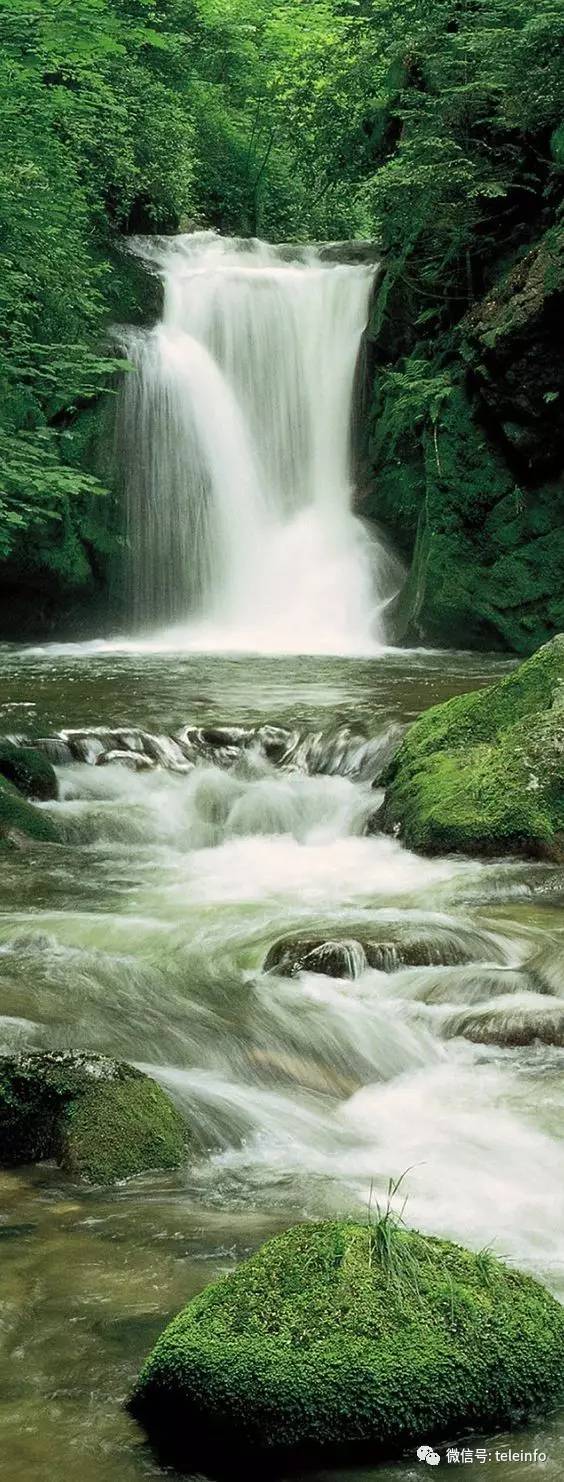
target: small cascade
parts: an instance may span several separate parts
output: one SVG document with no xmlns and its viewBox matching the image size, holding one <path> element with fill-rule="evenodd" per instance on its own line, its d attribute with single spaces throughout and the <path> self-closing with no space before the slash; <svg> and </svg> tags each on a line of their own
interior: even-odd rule
<svg viewBox="0 0 564 1482">
<path fill-rule="evenodd" d="M 14 745 L 31 745 L 45 754 L 53 764 L 60 767 L 77 762 L 97 766 L 129 761 L 138 770 L 155 767 L 184 773 L 194 765 L 212 765 L 226 770 L 237 769 L 248 775 L 274 768 L 307 776 L 340 776 L 372 784 L 376 783 L 400 742 L 403 727 L 391 721 L 370 739 L 344 726 L 315 732 L 293 730 L 268 724 L 210 726 L 182 725 L 174 735 L 150 732 L 139 727 L 125 726 L 116 729 L 103 724 L 87 728 L 65 729 L 53 735 L 37 738 L 14 733 L 9 739 Z"/>
<path fill-rule="evenodd" d="M 181 647 L 270 652 L 371 653 L 386 641 L 385 611 L 400 582 L 397 563 L 353 511 L 351 422 L 355 368 L 368 313 L 375 267 L 328 262 L 312 248 L 291 259 L 286 250 L 261 243 L 224 240 L 210 232 L 168 239 L 139 239 L 134 247 L 164 279 L 164 319 L 151 331 L 123 331 L 124 348 L 136 371 L 125 377 L 120 421 L 126 492 L 127 584 L 129 617 L 137 629 L 155 633 L 174 627 Z"/>
</svg>

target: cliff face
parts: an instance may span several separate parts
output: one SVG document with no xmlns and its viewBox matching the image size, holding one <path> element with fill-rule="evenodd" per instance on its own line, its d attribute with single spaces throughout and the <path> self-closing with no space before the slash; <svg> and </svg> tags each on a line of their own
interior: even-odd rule
<svg viewBox="0 0 564 1482">
<path fill-rule="evenodd" d="M 462 321 L 448 343 L 437 342 L 428 371 L 434 398 L 397 440 L 385 436 L 385 423 L 402 386 L 395 392 L 384 347 L 383 364 L 376 369 L 372 451 L 373 485 L 365 511 L 385 525 L 412 564 L 399 615 L 401 629 L 408 638 L 450 645 L 499 647 L 526 655 L 564 627 L 564 232 L 551 231 L 509 271 Z"/>
</svg>

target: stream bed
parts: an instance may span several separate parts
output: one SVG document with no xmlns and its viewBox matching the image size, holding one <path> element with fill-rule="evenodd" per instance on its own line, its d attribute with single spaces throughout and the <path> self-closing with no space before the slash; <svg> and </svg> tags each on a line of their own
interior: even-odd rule
<svg viewBox="0 0 564 1482">
<path fill-rule="evenodd" d="M 3 733 L 36 738 L 79 729 L 134 727 L 167 738 L 188 726 L 213 736 L 190 771 L 133 770 L 72 760 L 59 768 L 61 802 L 50 805 L 65 822 L 68 843 L 6 854 L 0 876 L 0 1036 L 2 1048 L 84 1047 L 133 1061 L 161 1080 L 185 1113 L 194 1139 L 189 1165 L 174 1175 L 147 1175 L 110 1191 L 78 1186 L 50 1164 L 0 1174 L 0 1474 L 13 1482 L 54 1482 L 78 1472 L 82 1482 L 132 1482 L 167 1476 L 121 1405 L 155 1337 L 186 1300 L 276 1232 L 301 1219 L 352 1214 L 363 1219 L 402 1173 L 407 1222 L 501 1254 L 543 1278 L 564 1300 L 564 1052 L 561 1034 L 564 871 L 555 865 L 417 858 L 392 839 L 365 833 L 378 802 L 372 778 L 403 725 L 432 703 L 493 680 L 509 668 L 501 658 L 391 650 L 371 659 L 209 657 L 103 644 L 0 650 L 0 727 Z M 509 1481 L 539 1473 L 554 1482 L 564 1476 L 564 1414 L 525 1434 L 467 1441 L 473 1458 L 456 1464 L 442 1448 L 441 1467 Z M 290 977 L 263 971 L 266 954 L 281 937 L 293 934 L 396 942 L 391 972 L 358 961 L 352 979 L 305 971 Z M 284 756 L 260 743 L 221 749 L 217 727 L 284 727 L 293 739 Z M 405 1482 L 426 1472 L 415 1456 L 393 1465 L 331 1474 L 335 1482 Z M 525 1043 L 527 1022 L 553 1011 L 555 1043 Z M 424 965 L 402 966 L 402 942 L 428 943 Z M 547 1455 L 544 1462 L 502 1460 L 508 1448 Z"/>
</svg>

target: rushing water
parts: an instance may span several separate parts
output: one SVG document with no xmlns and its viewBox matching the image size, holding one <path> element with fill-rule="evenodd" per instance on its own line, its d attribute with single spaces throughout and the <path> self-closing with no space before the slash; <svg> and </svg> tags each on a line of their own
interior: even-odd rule
<svg viewBox="0 0 564 1482">
<path fill-rule="evenodd" d="M 206 657 L 69 650 L 0 654 L 1 730 L 39 738 L 67 729 L 91 735 L 93 726 L 142 731 L 152 739 L 188 735 L 196 765 L 187 771 L 93 765 L 101 744 L 60 766 L 61 801 L 51 806 L 65 823 L 68 843 L 11 854 L 0 878 L 0 972 L 3 1045 L 78 1046 L 122 1056 L 150 1069 L 185 1110 L 193 1135 L 192 1156 L 179 1174 L 146 1176 L 114 1190 L 84 1189 L 49 1165 L 2 1174 L 0 1333 L 0 1471 L 12 1482 L 55 1482 L 76 1467 L 85 1482 L 137 1482 L 165 1475 L 121 1405 L 145 1354 L 168 1317 L 189 1297 L 273 1232 L 299 1219 L 352 1211 L 365 1218 L 368 1200 L 385 1199 L 388 1179 L 404 1173 L 408 1220 L 479 1247 L 490 1244 L 564 1293 L 563 1050 L 548 1043 L 516 1047 L 477 1042 L 486 1006 L 493 1013 L 495 1039 L 532 1020 L 561 1029 L 564 876 L 556 866 L 417 858 L 391 839 L 363 832 L 380 796 L 371 785 L 380 757 L 403 723 L 428 704 L 494 677 L 500 661 L 462 655 L 384 654 L 372 660 Z M 347 978 L 307 970 L 289 978 L 263 969 L 266 954 L 279 937 L 298 932 L 316 938 L 387 943 L 383 972 L 351 946 Z M 513 1437 L 514 1449 L 536 1445 L 551 1457 L 542 1474 L 555 1482 L 564 1472 L 564 1436 L 558 1415 L 533 1435 Z M 335 1482 L 410 1482 L 423 1468 L 409 1459 L 395 1466 L 339 1473 Z M 522 1463 L 474 1462 L 474 1473 L 516 1481 L 539 1470 Z M 422 966 L 402 966 L 402 953 L 413 940 L 425 946 Z M 231 741 L 217 732 L 224 725 L 241 728 Z"/>
<path fill-rule="evenodd" d="M 138 240 L 137 249 L 164 279 L 164 315 L 154 330 L 125 332 L 125 346 L 136 371 L 126 376 L 121 413 L 121 434 L 126 481 L 129 618 L 134 626 L 155 631 L 175 625 L 176 642 L 186 647 L 292 653 L 371 653 L 385 637 L 385 609 L 399 582 L 397 565 L 352 510 L 354 492 L 350 430 L 355 367 L 368 314 L 374 267 L 324 262 L 312 248 L 290 261 L 286 250 L 258 242 L 236 242 L 202 233 L 174 238 Z"/>
</svg>

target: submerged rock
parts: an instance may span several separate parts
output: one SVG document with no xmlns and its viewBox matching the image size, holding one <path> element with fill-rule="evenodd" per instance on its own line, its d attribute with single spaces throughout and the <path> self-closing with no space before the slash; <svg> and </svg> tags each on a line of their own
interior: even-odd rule
<svg viewBox="0 0 564 1482">
<path fill-rule="evenodd" d="M 234 1475 L 243 1463 L 262 1478 L 279 1462 L 376 1459 L 429 1438 L 504 1426 L 533 1412 L 548 1411 L 564 1390 L 564 1310 L 534 1279 L 506 1268 L 489 1254 L 476 1255 L 452 1243 L 407 1230 L 388 1217 L 373 1226 L 341 1222 L 300 1225 L 271 1240 L 237 1270 L 196 1297 L 165 1330 L 143 1368 L 130 1407 L 166 1455 L 192 1471 L 200 1462 Z"/>
<path fill-rule="evenodd" d="M 187 1136 L 184 1122 L 164 1091 L 153 1080 L 130 1065 L 98 1055 L 74 1051 L 30 1052 L 0 1058 L 0 1163 L 6 1167 L 53 1158 L 65 1170 L 92 1183 L 110 1183 L 150 1169 L 168 1169 L 178 1167 L 184 1160 Z"/>
<path fill-rule="evenodd" d="M 489 688 L 455 698 L 424 713 L 409 730 L 384 779 L 386 791 L 382 822 L 387 831 L 398 834 L 407 846 L 430 854 L 457 851 L 486 855 L 511 853 L 556 860 L 564 859 L 564 635 L 559 635 L 503 680 Z"/>
</svg>

